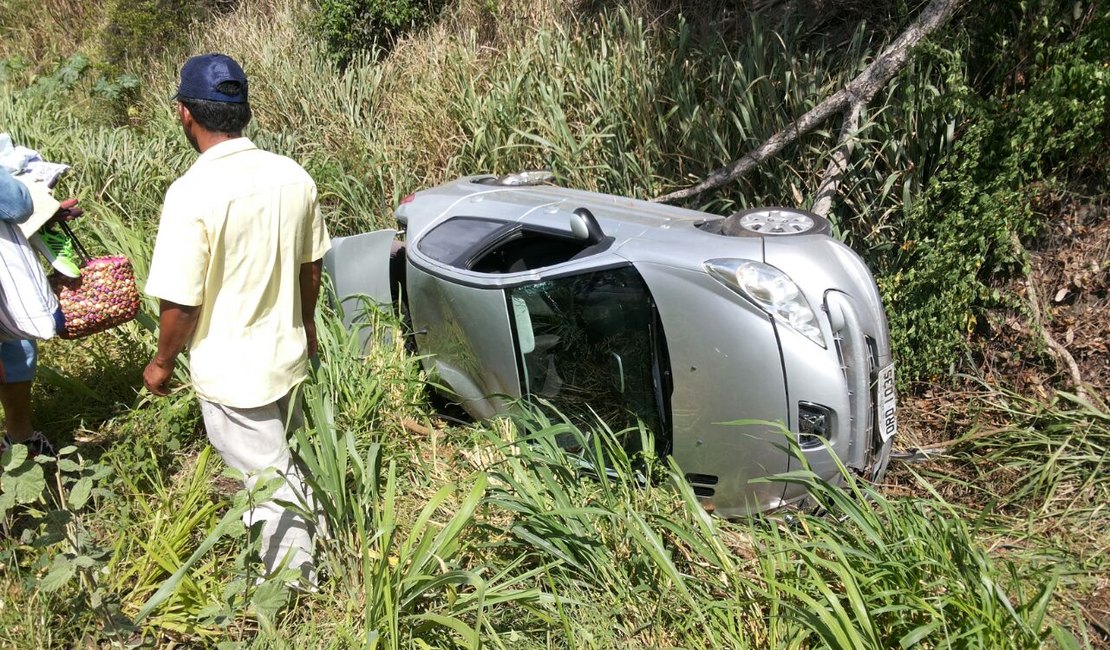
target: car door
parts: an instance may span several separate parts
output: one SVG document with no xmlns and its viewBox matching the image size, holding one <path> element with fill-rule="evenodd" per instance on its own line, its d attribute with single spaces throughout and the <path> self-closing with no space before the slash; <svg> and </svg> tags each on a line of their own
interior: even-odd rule
<svg viewBox="0 0 1110 650">
<path fill-rule="evenodd" d="M 357 331 L 363 350 L 368 346 L 373 329 L 361 326 L 369 323 L 368 315 L 375 305 L 382 306 L 390 304 L 392 300 L 391 254 L 398 231 L 390 229 L 386 229 L 351 236 L 332 238 L 332 248 L 324 256 L 324 269 L 330 279 L 336 309 L 341 315 L 343 323 L 346 327 Z M 388 339 L 393 333 L 389 332 L 383 335 Z"/>
<path fill-rule="evenodd" d="M 478 283 L 462 281 L 450 275 L 452 267 L 440 260 L 450 257 L 458 244 L 473 245 L 502 226 L 497 223 L 475 220 L 459 223 L 463 229 L 444 229 L 439 238 L 425 240 L 423 264 L 414 265 L 410 259 L 405 261 L 403 298 L 407 306 L 417 350 L 422 356 L 422 363 L 440 387 L 476 418 L 488 418 L 506 410 L 510 402 L 520 396 L 505 290 L 498 287 L 483 287 Z M 365 321 L 367 303 L 387 304 L 398 297 L 392 295 L 393 286 L 399 279 L 391 255 L 397 230 L 381 230 L 348 237 L 333 238 L 331 250 L 325 255 L 324 264 L 331 281 L 345 325 L 352 329 Z M 371 329 L 361 329 L 364 337 L 370 337 Z"/>
<path fill-rule="evenodd" d="M 389 304 L 391 299 L 390 254 L 397 232 L 391 228 L 352 236 L 332 238 L 332 248 L 324 256 L 324 267 L 330 279 L 345 326 L 349 328 L 361 320 L 361 314 L 366 312 L 365 298 L 377 304 Z"/>
<path fill-rule="evenodd" d="M 486 419 L 507 411 L 512 401 L 520 397 L 517 367 L 512 345 L 512 331 L 504 288 L 460 281 L 454 277 L 414 263 L 410 259 L 406 274 L 409 312 L 417 349 L 424 365 L 440 388 L 475 418 Z"/>
<path fill-rule="evenodd" d="M 640 450 L 641 437 L 637 430 L 641 423 L 656 435 L 657 452 L 667 453 L 669 445 L 667 382 L 669 371 L 662 330 L 649 290 L 635 268 L 630 265 L 613 268 L 591 269 L 567 275 L 559 275 L 509 288 L 516 350 L 521 371 L 521 394 L 533 402 L 551 408 L 578 425 L 584 433 L 597 428 L 600 422 L 621 436 L 626 451 L 633 453 Z M 573 435 L 559 442 L 568 447 L 577 445 Z"/>
</svg>

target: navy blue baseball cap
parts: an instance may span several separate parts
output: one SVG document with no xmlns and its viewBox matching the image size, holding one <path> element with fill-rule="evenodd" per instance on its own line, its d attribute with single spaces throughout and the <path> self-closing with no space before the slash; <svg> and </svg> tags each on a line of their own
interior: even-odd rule
<svg viewBox="0 0 1110 650">
<path fill-rule="evenodd" d="M 174 97 L 176 99 L 195 99 L 231 103 L 246 103 L 248 96 L 247 78 L 241 66 L 226 54 L 210 53 L 192 57 L 186 61 L 181 70 L 178 90 Z M 223 82 L 236 82 L 238 86 L 233 94 L 222 93 L 218 87 Z"/>
</svg>

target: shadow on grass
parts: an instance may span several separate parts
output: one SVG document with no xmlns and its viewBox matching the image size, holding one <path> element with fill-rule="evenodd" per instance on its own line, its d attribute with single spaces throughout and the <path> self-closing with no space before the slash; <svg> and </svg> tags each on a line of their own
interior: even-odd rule
<svg viewBox="0 0 1110 650">
<path fill-rule="evenodd" d="M 60 448 L 72 444 L 79 446 L 81 455 L 95 462 L 108 461 L 117 467 L 148 467 L 168 470 L 177 464 L 182 449 L 191 446 L 199 435 L 199 412 L 190 391 L 173 394 L 167 398 L 145 402 L 141 392 L 143 388 L 142 372 L 149 360 L 149 346 L 142 339 L 143 331 L 132 326 L 74 341 L 49 341 L 40 345 L 39 368 L 32 395 L 33 418 L 37 426 Z"/>
<path fill-rule="evenodd" d="M 147 361 L 145 350 L 124 333 L 108 333 L 74 341 L 49 341 L 40 344 L 39 367 L 33 390 L 32 405 L 35 423 L 57 443 L 66 444 L 92 437 L 107 423 L 134 408 L 142 384 L 142 373 Z"/>
</svg>

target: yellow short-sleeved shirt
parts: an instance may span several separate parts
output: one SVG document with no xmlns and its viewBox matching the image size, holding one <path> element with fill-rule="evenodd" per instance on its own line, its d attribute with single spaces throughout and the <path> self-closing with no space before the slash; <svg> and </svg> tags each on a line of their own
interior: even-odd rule
<svg viewBox="0 0 1110 650">
<path fill-rule="evenodd" d="M 237 138 L 212 146 L 167 190 L 146 288 L 147 294 L 185 306 L 200 306 L 197 326 L 189 346 L 192 378 L 198 395 L 208 401 L 238 408 L 255 407 L 274 402 L 307 376 L 307 347 L 302 317 L 298 277 L 301 264 L 321 259 L 331 243 L 318 207 L 316 186 L 310 176 L 293 160 L 258 149 L 248 138 Z"/>
</svg>

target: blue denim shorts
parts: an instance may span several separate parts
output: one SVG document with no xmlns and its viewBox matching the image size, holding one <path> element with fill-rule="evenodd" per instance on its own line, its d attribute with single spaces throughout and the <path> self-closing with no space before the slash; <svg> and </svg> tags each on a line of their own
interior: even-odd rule
<svg viewBox="0 0 1110 650">
<path fill-rule="evenodd" d="M 37 356 L 37 347 L 34 341 L 28 340 L 0 342 L 0 384 L 6 384 L 32 381 L 35 375 Z"/>
</svg>

